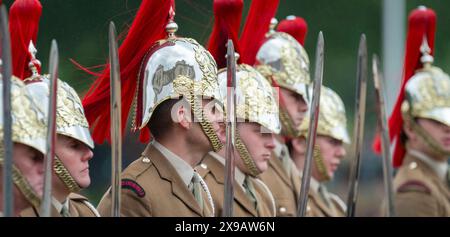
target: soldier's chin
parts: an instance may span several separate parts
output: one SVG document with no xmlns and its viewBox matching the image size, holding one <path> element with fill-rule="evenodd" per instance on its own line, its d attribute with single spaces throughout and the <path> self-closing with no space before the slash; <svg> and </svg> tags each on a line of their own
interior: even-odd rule
<svg viewBox="0 0 450 237">
<path fill-rule="evenodd" d="M 264 161 L 265 162 L 260 162 L 257 166 L 258 171 L 261 173 L 265 172 L 268 168 L 268 162 Z"/>
</svg>

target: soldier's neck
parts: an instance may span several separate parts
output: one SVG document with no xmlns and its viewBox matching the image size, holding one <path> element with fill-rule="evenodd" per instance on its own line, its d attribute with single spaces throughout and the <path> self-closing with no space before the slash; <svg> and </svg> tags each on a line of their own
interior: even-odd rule
<svg viewBox="0 0 450 237">
<path fill-rule="evenodd" d="M 426 145 L 421 143 L 417 143 L 408 141 L 406 145 L 406 149 L 409 150 L 414 150 L 424 154 L 425 155 L 429 158 L 436 162 L 447 162 L 448 158 L 446 155 L 437 153 L 436 151 L 432 151 L 431 149 L 427 149 Z"/>
<path fill-rule="evenodd" d="M 305 153 L 298 152 L 296 149 L 293 149 L 291 153 L 291 157 L 295 165 L 300 172 L 304 171 L 303 170 L 305 159 Z"/>
<path fill-rule="evenodd" d="M 187 144 L 185 139 L 178 139 L 179 137 L 174 136 L 176 137 L 172 137 L 170 140 L 164 139 L 157 139 L 156 141 L 158 142 L 167 149 L 188 163 L 191 167 L 195 167 L 200 163 L 201 159 L 205 156 L 208 151 L 203 150 L 205 149 L 200 149 L 194 146 L 189 145 Z"/>
</svg>

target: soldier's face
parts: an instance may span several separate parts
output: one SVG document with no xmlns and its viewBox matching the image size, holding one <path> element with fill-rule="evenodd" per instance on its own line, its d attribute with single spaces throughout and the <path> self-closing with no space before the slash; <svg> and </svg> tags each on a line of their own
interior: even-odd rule
<svg viewBox="0 0 450 237">
<path fill-rule="evenodd" d="M 307 104 L 303 97 L 300 95 L 290 90 L 284 89 L 285 88 L 280 88 L 280 92 L 283 98 L 285 108 L 287 111 L 294 124 L 295 128 L 299 127 L 304 118 L 305 114 L 307 111 Z"/>
<path fill-rule="evenodd" d="M 89 161 L 93 156 L 93 154 L 89 147 L 83 143 L 73 138 L 66 136 L 58 134 L 57 138 L 55 151 L 56 155 L 64 165 L 71 175 L 81 188 L 85 188 L 89 186 L 91 182 L 89 172 Z M 55 177 L 52 181 L 62 184 L 62 182 L 59 177 Z M 60 187 L 60 185 L 54 185 L 54 187 Z"/>
<path fill-rule="evenodd" d="M 319 146 L 323 161 L 326 168 L 327 175 L 331 178 L 333 178 L 335 173 L 339 166 L 341 161 L 346 155 L 346 151 L 343 142 L 339 140 L 333 138 L 329 136 L 318 135 L 316 139 L 316 144 Z M 322 175 L 319 174 L 314 162 L 314 168 L 313 173 L 317 173 L 313 176 L 320 181 L 324 181 Z"/>
<path fill-rule="evenodd" d="M 34 190 L 38 196 L 42 196 L 43 190 L 43 181 L 44 171 L 43 158 L 44 158 L 42 153 L 28 146 L 18 143 L 14 143 L 14 149 L 13 162 L 15 166 L 19 169 L 22 174 L 26 179 Z"/>
<path fill-rule="evenodd" d="M 268 163 L 271 157 L 272 151 L 275 147 L 274 140 L 274 134 L 266 132 L 262 132 L 262 126 L 256 123 L 238 123 L 238 129 L 240 137 L 242 141 L 246 147 L 251 157 L 255 163 L 257 168 L 261 172 L 265 172 L 268 168 Z M 237 159 L 237 164 L 240 169 L 245 173 L 249 173 L 242 160 L 243 159 Z"/>
<path fill-rule="evenodd" d="M 434 120 L 430 119 L 418 119 L 417 122 L 420 126 L 422 126 L 425 131 L 445 150 L 449 152 L 450 150 L 450 127 L 444 124 Z"/>
</svg>

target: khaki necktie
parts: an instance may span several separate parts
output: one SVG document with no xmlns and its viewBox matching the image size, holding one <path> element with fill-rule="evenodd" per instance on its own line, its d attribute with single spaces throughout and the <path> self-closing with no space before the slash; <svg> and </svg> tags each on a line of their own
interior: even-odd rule
<svg viewBox="0 0 450 237">
<path fill-rule="evenodd" d="M 68 207 L 67 209 L 67 205 L 62 205 L 62 207 L 60 213 L 62 217 L 70 217 L 70 213 Z"/>
<path fill-rule="evenodd" d="M 203 211 L 203 200 L 202 193 L 201 178 L 200 178 L 198 173 L 194 172 L 194 174 L 191 182 L 188 186 L 188 188 L 193 194 L 195 199 L 199 205 L 201 210 Z"/>
<path fill-rule="evenodd" d="M 246 176 L 244 180 L 243 186 L 245 190 L 245 192 L 247 196 L 251 201 L 253 203 L 256 210 L 258 209 L 258 205 L 256 196 L 256 192 L 252 183 L 249 177 L 250 176 Z"/>
<path fill-rule="evenodd" d="M 332 206 L 331 201 L 326 188 L 324 185 L 320 184 L 319 187 L 318 191 L 322 199 L 328 207 L 331 207 Z"/>
</svg>

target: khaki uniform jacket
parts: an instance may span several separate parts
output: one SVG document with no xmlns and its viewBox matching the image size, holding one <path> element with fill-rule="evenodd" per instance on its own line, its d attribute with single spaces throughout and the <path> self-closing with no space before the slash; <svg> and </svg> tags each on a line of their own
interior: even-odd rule
<svg viewBox="0 0 450 237">
<path fill-rule="evenodd" d="M 139 159 L 130 164 L 122 173 L 121 208 L 121 216 L 142 217 L 150 216 L 161 217 L 205 217 L 212 216 L 213 212 L 208 200 L 207 194 L 203 192 L 204 207 L 202 211 L 200 206 L 195 199 L 193 194 L 187 187 L 175 169 L 165 157 L 150 143 L 144 151 Z M 111 216 L 111 194 L 110 189 L 104 195 L 97 208 L 102 216 Z"/>
<path fill-rule="evenodd" d="M 278 217 L 293 217 L 297 216 L 297 203 L 300 191 L 301 180 L 299 176 L 295 175 L 289 177 L 287 173 L 283 167 L 281 160 L 273 153 L 272 157 L 269 162 L 269 166 L 267 171 L 260 175 L 261 180 L 266 184 L 273 195 L 275 200 L 277 212 L 276 215 Z M 293 163 L 291 168 L 295 169 L 295 165 Z"/>
<path fill-rule="evenodd" d="M 336 194 L 328 193 L 330 197 L 330 206 L 328 206 L 319 193 L 310 189 L 308 196 L 308 203 L 307 207 L 306 216 L 311 217 L 346 217 L 346 208 L 344 203 Z"/>
<path fill-rule="evenodd" d="M 449 184 L 439 178 L 433 170 L 426 164 L 422 161 L 408 154 L 407 154 L 394 180 L 395 200 L 396 216 L 418 216 L 441 217 L 450 217 L 450 191 Z"/>
<path fill-rule="evenodd" d="M 244 191 L 236 181 L 234 181 L 234 193 L 233 216 L 238 217 L 275 217 L 275 205 L 273 197 L 266 185 L 261 180 L 254 178 L 252 182 L 255 189 L 258 209 L 258 211 L 255 207 Z M 201 165 L 196 168 L 198 172 L 207 184 L 211 192 L 215 207 L 215 213 L 217 217 L 221 217 L 223 212 L 224 190 L 225 175 L 224 172 L 224 165 L 219 161 L 210 155 L 208 154 L 204 159 Z"/>
<path fill-rule="evenodd" d="M 69 205 L 69 209 L 70 217 L 100 217 L 98 212 L 93 205 L 89 202 L 87 198 L 81 195 L 75 193 L 71 193 L 68 197 Z M 34 207 L 30 207 L 21 212 L 20 217 L 40 217 L 40 211 Z M 51 217 L 63 217 L 52 204 Z"/>
</svg>

